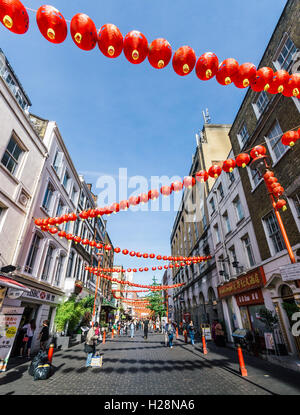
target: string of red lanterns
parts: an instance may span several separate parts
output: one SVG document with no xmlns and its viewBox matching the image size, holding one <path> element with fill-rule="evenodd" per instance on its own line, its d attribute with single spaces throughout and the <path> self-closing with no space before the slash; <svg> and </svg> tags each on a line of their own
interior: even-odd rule
<svg viewBox="0 0 300 415">
<path fill-rule="evenodd" d="M 149 293 L 149 290 L 126 290 L 112 289 L 112 292 L 119 292 L 132 293 L 136 293 L 145 292 Z M 152 289 L 151 291 L 153 291 Z"/>
<path fill-rule="evenodd" d="M 182 46 L 175 51 L 172 61 L 173 70 L 180 76 L 185 76 L 191 73 L 195 67 L 196 76 L 203 81 L 207 81 L 215 77 L 218 83 L 225 86 L 232 83 L 238 88 L 246 88 L 250 86 L 256 93 L 264 90 L 272 94 L 282 93 L 286 97 L 298 97 L 300 90 L 300 73 L 289 74 L 286 70 L 279 70 L 274 73 L 270 67 L 263 67 L 257 70 L 254 64 L 249 62 L 239 65 L 235 58 L 227 58 L 220 63 L 218 58 L 213 52 L 206 52 L 197 59 L 195 52 L 190 46 Z M 131 64 L 141 64 L 147 57 L 151 66 L 157 69 L 165 68 L 172 59 L 172 49 L 170 44 L 166 39 L 160 38 L 156 39 L 149 45 L 146 36 L 137 30 L 132 30 L 124 36 L 114 24 L 104 24 L 98 32 L 94 23 L 90 17 L 82 13 L 77 13 L 70 22 L 70 32 L 74 44 L 82 50 L 87 51 L 94 49 L 97 43 L 99 48 L 103 55 L 109 58 L 117 58 L 123 51 L 126 58 Z M 57 9 L 50 5 L 43 5 L 36 12 L 36 22 L 41 33 L 45 39 L 54 44 L 60 44 L 66 39 L 68 31 L 67 23 L 64 17 Z M 19 0 L 0 0 L 0 21 L 9 30 L 17 34 L 23 34 L 27 32 L 29 27 L 29 18 L 26 8 Z"/>
<path fill-rule="evenodd" d="M 249 150 L 250 154 L 246 151 L 237 155 L 234 159 L 230 159 L 226 160 L 222 163 L 212 165 L 207 171 L 203 170 L 196 172 L 194 176 L 186 176 L 181 183 L 181 181 L 175 181 L 169 186 L 162 186 L 159 191 L 155 189 L 149 190 L 149 193 L 142 193 L 138 196 L 133 196 L 126 200 L 102 208 L 90 209 L 86 211 L 81 211 L 78 215 L 74 212 L 57 217 L 51 217 L 46 219 L 40 218 L 35 219 L 35 224 L 40 227 L 42 231 L 50 230 L 49 227 L 59 225 L 65 222 L 75 221 L 79 219 L 84 220 L 120 212 L 122 210 L 126 210 L 131 206 L 147 203 L 151 200 L 156 200 L 160 194 L 164 196 L 170 196 L 172 192 L 176 192 L 181 191 L 184 187 L 190 189 L 198 182 L 203 183 L 207 181 L 209 177 L 216 179 L 220 176 L 222 172 L 230 173 L 237 167 L 245 168 L 250 162 L 257 149 L 263 145 L 259 145 Z M 294 146 L 300 137 L 300 127 L 297 131 L 290 130 L 283 134 L 281 139 L 282 145 Z M 130 252 L 126 250 L 123 250 L 125 255 Z M 65 236 L 64 231 L 60 231 L 61 235 Z M 71 238 L 71 234 L 67 235 Z"/>
</svg>

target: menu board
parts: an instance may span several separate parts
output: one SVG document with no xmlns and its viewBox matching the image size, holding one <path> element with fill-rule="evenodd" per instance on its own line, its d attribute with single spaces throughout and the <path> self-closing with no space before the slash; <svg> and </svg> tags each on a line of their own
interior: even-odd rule
<svg viewBox="0 0 300 415">
<path fill-rule="evenodd" d="M 14 342 L 19 326 L 24 309 L 24 307 L 3 307 L 0 314 L 0 371 L 5 371 Z"/>
</svg>

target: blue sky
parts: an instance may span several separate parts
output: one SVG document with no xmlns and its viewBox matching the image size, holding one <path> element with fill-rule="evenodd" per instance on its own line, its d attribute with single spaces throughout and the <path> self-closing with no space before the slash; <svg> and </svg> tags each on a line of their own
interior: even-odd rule
<svg viewBox="0 0 300 415">
<path fill-rule="evenodd" d="M 29 11 L 30 23 L 29 31 L 24 35 L 15 35 L 0 25 L 0 45 L 14 69 L 33 104 L 31 111 L 40 116 L 57 122 L 75 166 L 79 172 L 84 172 L 86 181 L 93 183 L 93 190 L 97 193 L 96 185 L 99 174 L 117 176 L 120 168 L 128 168 L 128 177 L 140 175 L 150 180 L 151 176 L 184 176 L 188 174 L 195 147 L 195 133 L 203 126 L 202 111 L 208 107 L 213 123 L 231 124 L 246 92 L 231 85 L 225 87 L 218 84 L 215 79 L 205 82 L 199 80 L 194 72 L 182 78 L 174 72 L 171 62 L 164 70 L 157 70 L 151 67 L 147 59 L 139 65 L 130 64 L 122 53 L 117 59 L 107 59 L 97 47 L 88 53 L 76 47 L 69 34 L 65 42 L 59 45 L 50 44 L 39 32 L 33 12 Z M 159 37 L 167 38 L 174 51 L 184 45 L 192 46 L 198 58 L 204 52 L 212 51 L 216 53 L 220 61 L 233 56 L 239 63 L 252 62 L 257 66 L 286 3 L 281 0 L 264 0 L 251 3 L 239 0 L 211 0 L 207 2 L 196 0 L 114 0 L 103 2 L 96 0 L 62 0 L 48 3 L 59 9 L 66 19 L 70 20 L 78 12 L 86 13 L 92 18 L 98 30 L 104 23 L 115 23 L 124 36 L 131 30 L 140 30 L 150 42 Z M 170 255 L 170 235 L 176 212 L 127 212 L 109 216 L 107 228 L 114 245 L 136 251 Z M 158 265 L 154 261 L 132 259 L 119 254 L 115 262 L 126 267 Z M 152 280 L 152 273 L 137 274 L 136 282 L 147 283 Z M 37 10 L 43 3 L 38 0 L 24 0 L 23 5 Z M 161 280 L 163 270 L 155 274 Z"/>
</svg>

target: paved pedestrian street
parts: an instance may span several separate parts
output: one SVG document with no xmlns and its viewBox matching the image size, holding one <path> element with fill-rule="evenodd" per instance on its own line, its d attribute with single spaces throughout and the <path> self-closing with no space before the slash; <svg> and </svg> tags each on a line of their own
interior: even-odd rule
<svg viewBox="0 0 300 415">
<path fill-rule="evenodd" d="M 129 336 L 108 338 L 105 344 L 101 344 L 97 348 L 103 355 L 103 368 L 85 368 L 86 357 L 82 344 L 71 347 L 67 350 L 55 352 L 52 362 L 56 372 L 47 380 L 41 381 L 35 381 L 28 373 L 29 362 L 24 363 L 0 375 L 0 395 L 138 395 L 217 395 L 222 394 L 243 395 L 300 394 L 300 374 L 251 356 L 244 356 L 248 373 L 247 377 L 242 378 L 239 374 L 239 369 L 236 351 L 226 348 L 218 349 L 208 341 L 208 354 L 203 356 L 201 343 L 197 343 L 195 347 L 190 344 L 185 344 L 181 335 L 175 342 L 172 349 L 164 346 L 164 335 L 150 333 L 147 341 L 143 340 L 142 331 L 137 331 L 133 340 Z"/>
</svg>

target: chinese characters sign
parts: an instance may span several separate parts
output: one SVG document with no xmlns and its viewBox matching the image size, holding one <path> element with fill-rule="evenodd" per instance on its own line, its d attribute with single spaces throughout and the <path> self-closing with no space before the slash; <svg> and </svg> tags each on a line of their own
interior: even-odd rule
<svg viewBox="0 0 300 415">
<path fill-rule="evenodd" d="M 250 272 L 245 275 L 238 278 L 238 279 L 225 284 L 222 286 L 218 287 L 218 292 L 219 298 L 223 298 L 228 296 L 233 295 L 263 286 L 265 283 L 265 277 L 264 272 L 262 267 L 257 268 L 257 269 Z"/>
<path fill-rule="evenodd" d="M 47 292 L 32 288 L 30 292 L 24 292 L 22 296 L 28 298 L 32 298 L 38 300 L 42 300 L 54 303 L 56 303 L 58 302 L 56 296 L 53 294 Z"/>
<path fill-rule="evenodd" d="M 22 307 L 3 307 L 2 312 L 0 315 L 0 372 L 6 370 L 7 363 L 10 355 L 19 326 L 22 315 L 24 308 Z"/>
<path fill-rule="evenodd" d="M 264 302 L 264 301 L 261 289 L 256 289 L 248 292 L 244 292 L 235 296 L 238 306 L 261 304 L 265 303 Z"/>
</svg>

